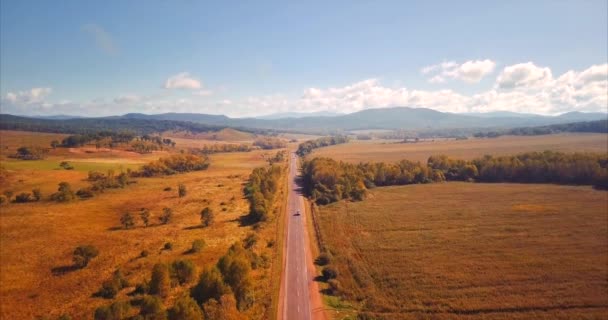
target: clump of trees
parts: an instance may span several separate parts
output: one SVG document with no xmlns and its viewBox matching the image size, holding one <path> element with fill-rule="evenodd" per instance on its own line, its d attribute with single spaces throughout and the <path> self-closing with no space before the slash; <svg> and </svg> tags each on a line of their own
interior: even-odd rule
<svg viewBox="0 0 608 320">
<path fill-rule="evenodd" d="M 106 189 L 123 188 L 129 183 L 128 174 L 127 172 L 121 172 L 117 176 L 113 170 L 108 170 L 106 174 L 96 171 L 89 171 L 87 180 L 91 183 L 91 190 L 103 192 Z"/>
<path fill-rule="evenodd" d="M 205 207 L 200 213 L 200 217 L 202 226 L 207 227 L 211 226 L 213 224 L 215 217 L 214 213 L 212 209 L 208 207 Z"/>
<path fill-rule="evenodd" d="M 129 282 L 127 280 L 124 276 L 120 269 L 118 269 L 112 274 L 111 278 L 107 280 L 102 283 L 102 287 L 96 294 L 96 295 L 107 299 L 111 299 L 115 297 L 120 290 L 129 286 Z"/>
<path fill-rule="evenodd" d="M 274 165 L 272 164 L 280 163 L 285 161 L 287 157 L 287 151 L 283 150 L 281 151 L 279 151 L 273 156 L 266 157 L 266 161 L 267 161 L 269 165 Z"/>
<path fill-rule="evenodd" d="M 241 152 L 249 152 L 254 149 L 252 145 L 246 144 L 208 144 L 210 145 L 205 145 L 201 148 L 192 149 L 193 154 L 194 153 L 207 155 L 208 154 L 220 153 Z"/>
<path fill-rule="evenodd" d="M 284 148 L 288 145 L 285 141 L 285 140 L 274 137 L 263 137 L 256 139 L 253 144 L 253 145 L 265 150 L 276 149 Z"/>
<path fill-rule="evenodd" d="M 10 156 L 10 157 L 19 159 L 24 160 L 38 160 L 43 159 L 47 151 L 46 149 L 39 147 L 27 147 L 23 146 L 19 148 L 18 148 L 15 154 Z"/>
<path fill-rule="evenodd" d="M 117 144 L 122 143 L 127 143 L 134 139 L 136 135 L 132 132 L 126 131 L 115 132 L 117 131 L 101 131 L 97 132 L 89 132 L 87 133 L 70 135 L 62 140 L 59 146 L 64 147 L 79 147 L 91 143 L 95 143 L 97 147 L 105 146 L 112 147 Z M 52 147 L 59 147 L 54 140 L 51 144 Z"/>
<path fill-rule="evenodd" d="M 23 192 L 16 195 L 14 201 L 16 203 L 20 203 L 35 202 L 41 200 L 42 196 L 41 192 L 39 188 L 34 188 L 31 193 Z M 8 199 L 2 201 L 7 201 L 11 199 L 9 197 Z M 5 199 L 7 198 L 1 197 Z"/>
<path fill-rule="evenodd" d="M 345 143 L 349 142 L 349 138 L 346 136 L 337 135 L 339 136 L 325 137 L 320 138 L 313 140 L 306 141 L 300 144 L 296 153 L 302 157 L 312 152 L 312 150 L 318 148 L 333 145 Z"/>
<path fill-rule="evenodd" d="M 169 175 L 193 171 L 206 170 L 210 165 L 208 157 L 199 155 L 189 154 L 175 154 L 167 157 L 164 157 L 145 165 L 138 171 L 133 173 L 132 175 L 146 177 Z"/>
<path fill-rule="evenodd" d="M 252 171 L 245 189 L 245 194 L 250 204 L 250 209 L 249 216 L 254 222 L 265 221 L 270 218 L 272 206 L 280 187 L 280 184 L 284 171 L 283 167 L 279 165 L 273 165 L 266 168 L 257 168 Z"/>
<path fill-rule="evenodd" d="M 92 259 L 98 256 L 99 250 L 95 246 L 91 245 L 81 245 L 76 248 L 73 253 L 73 259 L 74 265 L 80 268 L 86 267 Z"/>
<path fill-rule="evenodd" d="M 51 196 L 51 200 L 59 202 L 68 202 L 74 200 L 76 197 L 76 195 L 71 188 L 70 184 L 66 182 L 63 182 L 59 183 L 58 191 L 52 194 Z"/>
</svg>

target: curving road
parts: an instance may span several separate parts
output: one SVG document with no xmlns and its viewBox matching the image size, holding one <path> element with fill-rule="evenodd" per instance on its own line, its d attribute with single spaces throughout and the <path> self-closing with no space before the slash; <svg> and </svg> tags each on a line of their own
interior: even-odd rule
<svg viewBox="0 0 608 320">
<path fill-rule="evenodd" d="M 278 319 L 290 320 L 309 319 L 324 319 L 320 296 L 316 284 L 313 280 L 315 272 L 309 247 L 309 241 L 306 229 L 306 217 L 303 197 L 296 182 L 298 168 L 296 155 L 292 152 L 289 163 L 289 188 L 287 201 L 285 255 L 280 298 Z M 301 215 L 296 215 L 297 211 Z"/>
</svg>

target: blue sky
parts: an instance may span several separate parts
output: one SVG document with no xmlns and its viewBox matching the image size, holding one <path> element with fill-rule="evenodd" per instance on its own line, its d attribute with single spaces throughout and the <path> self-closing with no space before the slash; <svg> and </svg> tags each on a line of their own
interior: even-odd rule
<svg viewBox="0 0 608 320">
<path fill-rule="evenodd" d="M 302 2 L 232 1 L 214 2 L 188 1 L 28 1 L 2 0 L 0 10 L 0 91 L 2 112 L 18 114 L 56 114 L 105 115 L 129 112 L 195 112 L 247 116 L 289 111 L 320 111 L 351 112 L 369 108 L 392 106 L 418 106 L 453 112 L 482 112 L 500 110 L 554 114 L 570 111 L 606 111 L 608 83 L 608 1 L 600 1 L 360 1 Z"/>
</svg>

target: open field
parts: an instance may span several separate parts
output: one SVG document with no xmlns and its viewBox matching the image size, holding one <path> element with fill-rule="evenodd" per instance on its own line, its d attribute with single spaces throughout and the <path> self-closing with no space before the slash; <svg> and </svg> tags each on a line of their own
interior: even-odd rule
<svg viewBox="0 0 608 320">
<path fill-rule="evenodd" d="M 348 306 L 390 319 L 604 319 L 608 309 L 608 193 L 585 187 L 542 185 L 462 183 L 440 183 L 373 189 L 368 199 L 360 202 L 339 202 L 319 208 L 318 213 L 323 243 L 333 255 L 333 264 L 338 270 L 343 302 L 329 296 L 330 305 Z"/>
<path fill-rule="evenodd" d="M 608 152 L 608 134 L 556 134 L 554 135 L 530 136 L 504 136 L 492 139 L 479 139 L 457 140 L 411 143 L 395 143 L 395 141 L 381 141 L 377 140 L 365 141 L 358 141 L 316 149 L 309 157 L 321 156 L 354 163 L 372 161 L 396 162 L 403 159 L 426 162 L 429 156 L 443 154 L 454 158 L 468 160 L 488 154 L 496 156 L 501 155 L 510 155 L 525 152 L 550 150 L 554 151 L 571 152 L 579 151 L 584 152 Z"/>
<path fill-rule="evenodd" d="M 211 155 L 211 167 L 207 170 L 154 178 L 135 178 L 136 182 L 121 189 L 110 189 L 87 200 L 78 200 L 67 203 L 56 203 L 48 200 L 49 195 L 57 190 L 57 183 L 64 181 L 69 182 L 74 190 L 88 186 L 87 175 L 88 170 L 105 171 L 112 168 L 117 174 L 129 168 L 133 169 L 168 152 L 141 155 L 134 153 L 116 153 L 109 157 L 108 151 L 90 153 L 58 148 L 43 160 L 28 161 L 3 158 L 0 179 L 0 193 L 10 190 L 15 194 L 40 188 L 44 198 L 39 202 L 3 204 L 0 208 L 0 319 L 31 319 L 45 315 L 56 317 L 65 313 L 76 319 L 89 319 L 97 307 L 109 304 L 113 301 L 92 296 L 118 267 L 133 286 L 120 292 L 116 299 L 128 301 L 127 293 L 133 291 L 134 285 L 150 278 L 152 267 L 156 262 L 169 262 L 179 259 L 190 259 L 201 269 L 206 265 L 215 263 L 234 242 L 243 240 L 253 229 L 249 226 L 243 226 L 239 219 L 249 212 L 248 203 L 243 196 L 243 186 L 253 168 L 266 165 L 263 151 Z M 267 242 L 277 242 L 276 224 L 269 222 L 257 231 L 260 239 L 255 248 L 256 252 L 269 258 L 269 267 L 254 270 L 256 305 L 245 313 L 255 319 L 265 318 L 271 304 L 271 273 L 276 273 L 277 266 L 273 266 L 277 247 L 267 247 Z M 58 135 L 34 134 L 20 132 L 12 135 L 2 131 L 2 148 L 14 149 L 22 144 L 46 146 Z M 93 244 L 101 253 L 84 269 L 70 270 L 73 249 L 80 244 Z M 206 228 L 200 228 L 200 210 L 208 205 L 215 213 L 215 224 Z M 120 216 L 127 211 L 133 214 L 137 225 L 134 229 L 127 230 L 120 228 Z M 204 239 L 207 245 L 200 254 L 185 254 L 195 239 Z M 158 220 L 163 207 L 173 208 L 173 221 L 166 225 L 161 225 Z M 174 288 L 164 302 L 165 307 L 171 307 L 176 297 L 187 290 L 186 286 Z M 138 215 L 140 208 L 148 208 L 151 213 L 151 227 L 144 227 Z M 59 167 L 59 161 L 69 160 L 75 170 L 64 170 Z M 180 183 L 187 187 L 187 196 L 178 198 L 177 187 Z M 172 250 L 161 250 L 166 242 L 172 242 Z M 150 252 L 146 258 L 139 255 L 144 249 Z"/>
</svg>

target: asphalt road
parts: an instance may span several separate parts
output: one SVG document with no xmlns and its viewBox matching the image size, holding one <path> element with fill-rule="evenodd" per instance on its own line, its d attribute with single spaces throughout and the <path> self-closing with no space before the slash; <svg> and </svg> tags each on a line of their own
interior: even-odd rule
<svg viewBox="0 0 608 320">
<path fill-rule="evenodd" d="M 283 275 L 284 279 L 283 283 L 284 287 L 280 302 L 282 305 L 282 319 L 288 320 L 309 319 L 313 319 L 311 305 L 311 299 L 309 286 L 313 280 L 311 279 L 308 268 L 307 253 L 307 242 L 305 230 L 306 224 L 304 201 L 296 183 L 296 179 L 298 171 L 296 154 L 290 154 L 289 169 L 289 189 L 287 203 L 287 229 L 285 266 Z M 301 214 L 296 215 L 297 211 Z"/>
</svg>

